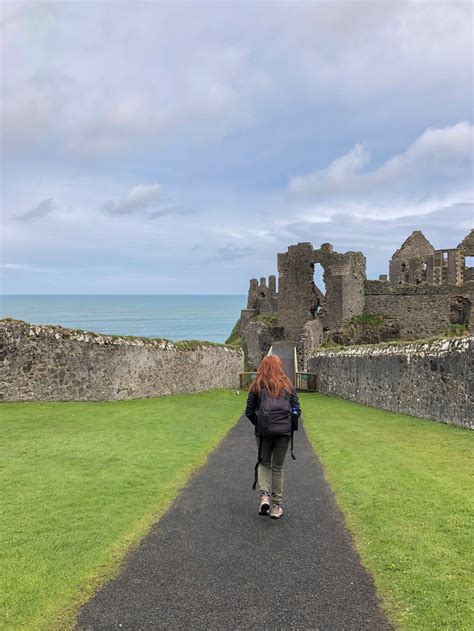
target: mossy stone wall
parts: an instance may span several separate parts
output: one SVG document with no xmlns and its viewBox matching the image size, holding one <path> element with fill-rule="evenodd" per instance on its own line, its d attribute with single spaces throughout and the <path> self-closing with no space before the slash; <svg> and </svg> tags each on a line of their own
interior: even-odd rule
<svg viewBox="0 0 474 631">
<path fill-rule="evenodd" d="M 220 388 L 238 388 L 239 372 L 243 371 L 243 351 L 228 346 L 196 341 L 173 343 L 166 340 L 109 336 L 57 327 L 29 324 L 21 321 L 3 320 L 0 324 L 0 399 L 6 401 L 35 401 L 111 400 L 154 397 L 169 394 L 188 393 Z"/>
<path fill-rule="evenodd" d="M 336 350 L 319 350 L 308 360 L 308 370 L 316 373 L 317 390 L 324 394 L 344 398 L 375 407 L 474 429 L 474 336 L 457 339 L 445 339 L 424 343 L 387 344 L 347 347 Z"/>
</svg>

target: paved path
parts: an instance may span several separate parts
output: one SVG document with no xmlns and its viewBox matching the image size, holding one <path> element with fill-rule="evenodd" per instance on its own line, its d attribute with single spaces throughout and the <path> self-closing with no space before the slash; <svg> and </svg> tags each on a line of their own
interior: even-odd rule
<svg viewBox="0 0 474 631">
<path fill-rule="evenodd" d="M 288 376 L 292 383 L 295 383 L 295 362 L 294 358 L 295 342 L 285 340 L 281 341 L 273 342 L 271 349 L 273 355 L 279 356 L 282 362 L 284 372 Z"/>
<path fill-rule="evenodd" d="M 360 630 L 380 631 L 390 629 L 377 604 L 372 580 L 361 565 L 313 451 L 303 431 L 295 435 L 296 462 L 288 459 L 286 466 L 284 517 L 278 520 L 258 516 L 256 494 L 251 489 L 256 446 L 250 423 L 243 417 L 188 485 L 165 516 L 152 529 L 135 552 L 127 558 L 121 575 L 102 589 L 80 612 L 77 629 L 153 630 L 158 629 L 247 630 L 260 629 Z"/>
</svg>

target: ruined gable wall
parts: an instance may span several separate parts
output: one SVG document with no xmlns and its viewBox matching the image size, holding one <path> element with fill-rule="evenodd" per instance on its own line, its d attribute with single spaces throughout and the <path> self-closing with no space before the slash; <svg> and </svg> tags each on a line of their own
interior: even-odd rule
<svg viewBox="0 0 474 631">
<path fill-rule="evenodd" d="M 458 246 L 458 248 L 462 250 L 465 256 L 474 256 L 474 229 L 471 229 L 470 233 L 468 234 Z"/>
</svg>

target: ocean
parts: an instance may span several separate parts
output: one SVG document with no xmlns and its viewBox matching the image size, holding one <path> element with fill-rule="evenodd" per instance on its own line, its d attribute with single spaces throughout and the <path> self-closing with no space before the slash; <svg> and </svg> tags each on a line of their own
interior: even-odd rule
<svg viewBox="0 0 474 631">
<path fill-rule="evenodd" d="M 186 339 L 194 339 L 221 342 L 226 340 L 240 315 L 240 310 L 246 306 L 246 296 L 240 295 L 3 295 L 0 300 L 0 318 L 9 317 L 37 324 L 54 324 L 108 334 L 131 335 L 163 338 L 175 341 Z"/>
</svg>

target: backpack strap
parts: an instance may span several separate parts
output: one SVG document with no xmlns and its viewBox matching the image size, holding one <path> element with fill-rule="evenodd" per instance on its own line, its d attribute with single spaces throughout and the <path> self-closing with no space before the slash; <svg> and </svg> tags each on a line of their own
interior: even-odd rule
<svg viewBox="0 0 474 631">
<path fill-rule="evenodd" d="M 257 462 L 254 469 L 254 480 L 252 488 L 255 491 L 258 480 L 258 467 L 261 461 L 262 444 L 263 440 L 263 436 L 261 435 L 259 436 L 258 457 Z"/>
<path fill-rule="evenodd" d="M 294 442 L 294 430 L 292 429 L 291 433 L 290 450 L 291 457 L 293 460 L 297 460 L 296 459 L 293 452 Z"/>
</svg>

